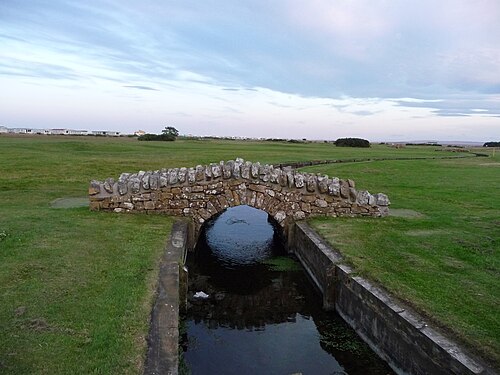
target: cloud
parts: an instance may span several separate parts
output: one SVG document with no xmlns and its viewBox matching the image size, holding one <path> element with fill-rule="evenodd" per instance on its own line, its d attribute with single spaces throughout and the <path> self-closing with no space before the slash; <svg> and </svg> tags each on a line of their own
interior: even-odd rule
<svg viewBox="0 0 500 375">
<path fill-rule="evenodd" d="M 486 117 L 500 115 L 500 98 L 496 98 L 484 95 L 477 97 L 472 96 L 453 99 L 408 101 L 409 100 L 392 100 L 396 105 L 404 107 L 417 108 L 424 108 L 429 109 L 436 115 L 446 117 L 454 116 L 461 117 Z"/>
<path fill-rule="evenodd" d="M 131 88 L 137 89 L 144 90 L 159 91 L 156 89 L 151 87 L 138 85 L 126 85 L 122 87 Z"/>
</svg>

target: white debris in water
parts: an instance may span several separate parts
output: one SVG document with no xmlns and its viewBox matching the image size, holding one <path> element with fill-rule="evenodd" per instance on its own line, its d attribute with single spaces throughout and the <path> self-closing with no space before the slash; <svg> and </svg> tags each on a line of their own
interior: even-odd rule
<svg viewBox="0 0 500 375">
<path fill-rule="evenodd" d="M 202 291 L 198 291 L 200 292 L 196 292 L 193 297 L 196 298 L 201 298 L 205 299 L 209 297 L 210 296 Z"/>
</svg>

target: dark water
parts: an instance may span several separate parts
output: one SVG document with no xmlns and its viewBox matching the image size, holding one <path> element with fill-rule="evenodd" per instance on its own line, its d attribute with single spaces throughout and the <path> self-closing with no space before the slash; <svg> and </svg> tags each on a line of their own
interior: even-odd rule
<svg viewBox="0 0 500 375">
<path fill-rule="evenodd" d="M 279 228 L 265 212 L 244 205 L 227 210 L 218 217 L 206 224 L 195 252 L 188 257 L 189 281 L 188 311 L 185 318 L 183 339 L 184 359 L 181 370 L 189 369 L 192 374 L 391 374 L 390 368 L 374 354 L 336 314 L 321 310 L 321 300 L 299 264 L 285 253 Z M 209 298 L 193 298 L 194 293 L 202 291 L 207 294 Z"/>
</svg>

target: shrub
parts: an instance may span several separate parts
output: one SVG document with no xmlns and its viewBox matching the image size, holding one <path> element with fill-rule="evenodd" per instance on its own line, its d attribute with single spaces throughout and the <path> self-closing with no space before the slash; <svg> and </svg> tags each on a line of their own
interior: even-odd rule
<svg viewBox="0 0 500 375">
<path fill-rule="evenodd" d="M 334 143 L 336 146 L 341 147 L 370 147 L 370 142 L 367 140 L 359 138 L 338 138 Z"/>
<path fill-rule="evenodd" d="M 140 141 L 174 141 L 176 137 L 168 134 L 154 134 L 146 133 L 146 134 L 139 136 L 138 139 Z"/>
<path fill-rule="evenodd" d="M 500 142 L 487 142 L 485 143 L 484 143 L 483 147 L 500 147 Z"/>
</svg>

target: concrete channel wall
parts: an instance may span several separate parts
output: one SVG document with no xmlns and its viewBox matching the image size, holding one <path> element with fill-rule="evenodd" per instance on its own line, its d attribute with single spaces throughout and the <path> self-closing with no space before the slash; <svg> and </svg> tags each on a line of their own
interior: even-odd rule
<svg viewBox="0 0 500 375">
<path fill-rule="evenodd" d="M 148 349 L 144 373 L 146 375 L 176 375 L 178 371 L 179 355 L 179 312 L 185 300 L 187 283 L 187 277 L 184 264 L 190 242 L 190 227 L 188 223 L 179 220 L 174 223 L 160 265 L 156 300 L 153 307 L 148 338 Z"/>
<path fill-rule="evenodd" d="M 335 251 L 314 231 L 304 222 L 297 222 L 289 234 L 288 242 L 290 251 L 296 255 L 322 294 L 325 308 L 336 311 L 370 346 L 380 357 L 387 361 L 397 374 L 495 374 L 495 372 L 474 359 L 455 343 L 443 336 L 434 329 L 420 316 L 394 300 L 389 294 L 354 273 L 350 267 L 343 265 L 341 255 Z"/>
</svg>

